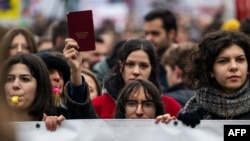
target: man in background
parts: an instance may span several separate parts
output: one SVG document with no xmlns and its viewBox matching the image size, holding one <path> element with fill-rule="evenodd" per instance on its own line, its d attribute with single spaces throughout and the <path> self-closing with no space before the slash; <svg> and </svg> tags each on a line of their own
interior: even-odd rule
<svg viewBox="0 0 250 141">
<path fill-rule="evenodd" d="M 144 28 L 145 38 L 153 43 L 156 49 L 159 59 L 161 59 L 161 58 L 163 54 L 168 48 L 174 44 L 176 39 L 177 33 L 177 23 L 175 15 L 170 11 L 166 9 L 157 9 L 152 11 L 151 11 L 144 17 L 145 25 L 144 23 Z"/>
<path fill-rule="evenodd" d="M 149 12 L 149 13 L 144 16 L 144 28 L 145 38 L 150 41 L 151 41 L 154 46 L 155 46 L 158 57 L 159 63 L 161 59 L 163 54 L 170 46 L 174 46 L 177 34 L 177 23 L 175 15 L 170 11 L 166 9 L 156 9 Z M 166 79 L 165 80 L 167 73 L 166 71 L 162 65 L 160 65 L 159 72 L 160 70 L 159 78 L 163 88 L 163 92 L 166 92 L 168 85 Z"/>
</svg>

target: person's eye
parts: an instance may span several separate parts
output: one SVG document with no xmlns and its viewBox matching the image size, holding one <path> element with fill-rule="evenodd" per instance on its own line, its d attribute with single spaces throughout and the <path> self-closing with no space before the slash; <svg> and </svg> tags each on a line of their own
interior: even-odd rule
<svg viewBox="0 0 250 141">
<path fill-rule="evenodd" d="M 12 82 L 16 79 L 13 77 L 12 77 L 8 76 L 6 79 L 7 82 Z"/>
<path fill-rule="evenodd" d="M 13 49 L 17 48 L 17 45 L 12 45 L 8 48 Z"/>
<path fill-rule="evenodd" d="M 135 101 L 128 101 L 127 100 L 126 105 L 132 107 L 136 107 L 137 106 L 137 102 Z"/>
<path fill-rule="evenodd" d="M 221 64 L 223 64 L 227 62 L 227 60 L 223 60 L 225 59 L 221 60 L 216 61 Z"/>
<path fill-rule="evenodd" d="M 239 62 L 243 62 L 247 59 L 243 58 L 238 58 L 237 61 Z"/>
<path fill-rule="evenodd" d="M 63 78 L 63 73 L 59 71 L 59 75 L 62 80 Z"/>
<path fill-rule="evenodd" d="M 134 64 L 130 62 L 125 63 L 125 65 L 129 67 L 135 66 L 134 65 Z"/>
<path fill-rule="evenodd" d="M 150 33 L 154 36 L 157 36 L 161 33 L 157 31 L 153 31 Z"/>
<path fill-rule="evenodd" d="M 150 33 L 151 32 L 147 31 L 146 30 L 145 35 L 149 35 Z"/>
<path fill-rule="evenodd" d="M 25 49 L 29 50 L 31 48 L 28 46 L 22 46 L 23 49 Z"/>
<path fill-rule="evenodd" d="M 30 78 L 28 77 L 23 77 L 20 79 L 24 82 L 29 82 L 30 80 Z"/>
<path fill-rule="evenodd" d="M 140 64 L 141 68 L 145 69 L 146 67 L 147 69 L 149 65 L 147 64 L 141 64 L 141 66 Z"/>
<path fill-rule="evenodd" d="M 102 55 L 99 53 L 95 53 L 94 52 L 93 56 L 97 57 Z"/>
<path fill-rule="evenodd" d="M 143 102 L 143 106 L 146 107 L 153 107 L 154 106 L 153 102 L 149 101 L 145 101 L 147 102 Z"/>
<path fill-rule="evenodd" d="M 90 93 L 94 92 L 94 89 L 93 88 L 89 86 L 89 91 Z"/>
</svg>

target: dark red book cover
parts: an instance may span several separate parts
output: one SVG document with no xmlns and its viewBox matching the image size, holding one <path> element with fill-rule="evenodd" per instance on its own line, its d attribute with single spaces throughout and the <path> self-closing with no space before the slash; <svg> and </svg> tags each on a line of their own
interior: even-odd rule
<svg viewBox="0 0 250 141">
<path fill-rule="evenodd" d="M 72 38 L 77 41 L 78 45 L 80 46 L 79 51 L 86 51 L 95 50 L 95 45 L 94 28 L 93 21 L 92 10 L 85 10 L 87 11 L 82 11 L 70 12 L 67 14 L 68 26 L 69 37 Z"/>
</svg>

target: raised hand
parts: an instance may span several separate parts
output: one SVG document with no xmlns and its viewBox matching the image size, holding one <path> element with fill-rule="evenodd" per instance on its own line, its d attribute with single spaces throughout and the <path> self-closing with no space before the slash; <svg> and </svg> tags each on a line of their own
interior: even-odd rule
<svg viewBox="0 0 250 141">
<path fill-rule="evenodd" d="M 71 38 L 67 38 L 66 40 L 65 38 L 65 47 L 63 51 L 63 54 L 70 67 L 71 71 L 71 81 L 74 85 L 78 86 L 81 85 L 82 81 L 81 76 L 81 69 L 82 57 L 80 53 L 79 53 L 77 49 L 79 48 L 78 44 L 75 40 Z"/>
</svg>

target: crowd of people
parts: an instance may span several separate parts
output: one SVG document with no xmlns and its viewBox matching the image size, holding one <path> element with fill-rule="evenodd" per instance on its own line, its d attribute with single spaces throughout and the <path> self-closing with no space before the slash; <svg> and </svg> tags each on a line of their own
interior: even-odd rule
<svg viewBox="0 0 250 141">
<path fill-rule="evenodd" d="M 161 121 L 167 123 L 172 120 L 178 119 L 188 126 L 194 127 L 205 119 L 250 119 L 250 107 L 246 104 L 250 103 L 249 76 L 250 46 L 249 33 L 250 21 L 247 17 L 237 29 L 221 28 L 206 32 L 199 42 L 190 42 L 181 43 L 177 41 L 178 23 L 174 13 L 166 9 L 154 9 L 144 16 L 143 35 L 135 34 L 125 39 L 117 37 L 115 30 L 101 29 L 95 32 L 95 40 L 96 50 L 83 52 L 78 51 L 79 45 L 75 40 L 67 37 L 67 22 L 63 21 L 56 24 L 52 31 L 50 38 L 38 37 L 27 28 L 21 27 L 12 27 L 6 31 L 0 42 L 0 87 L 1 101 L 6 104 L 8 120 L 12 122 L 19 121 L 44 121 L 48 130 L 55 131 L 64 120 L 71 119 L 110 119 L 114 118 L 125 119 L 155 119 L 156 124 Z"/>
</svg>

